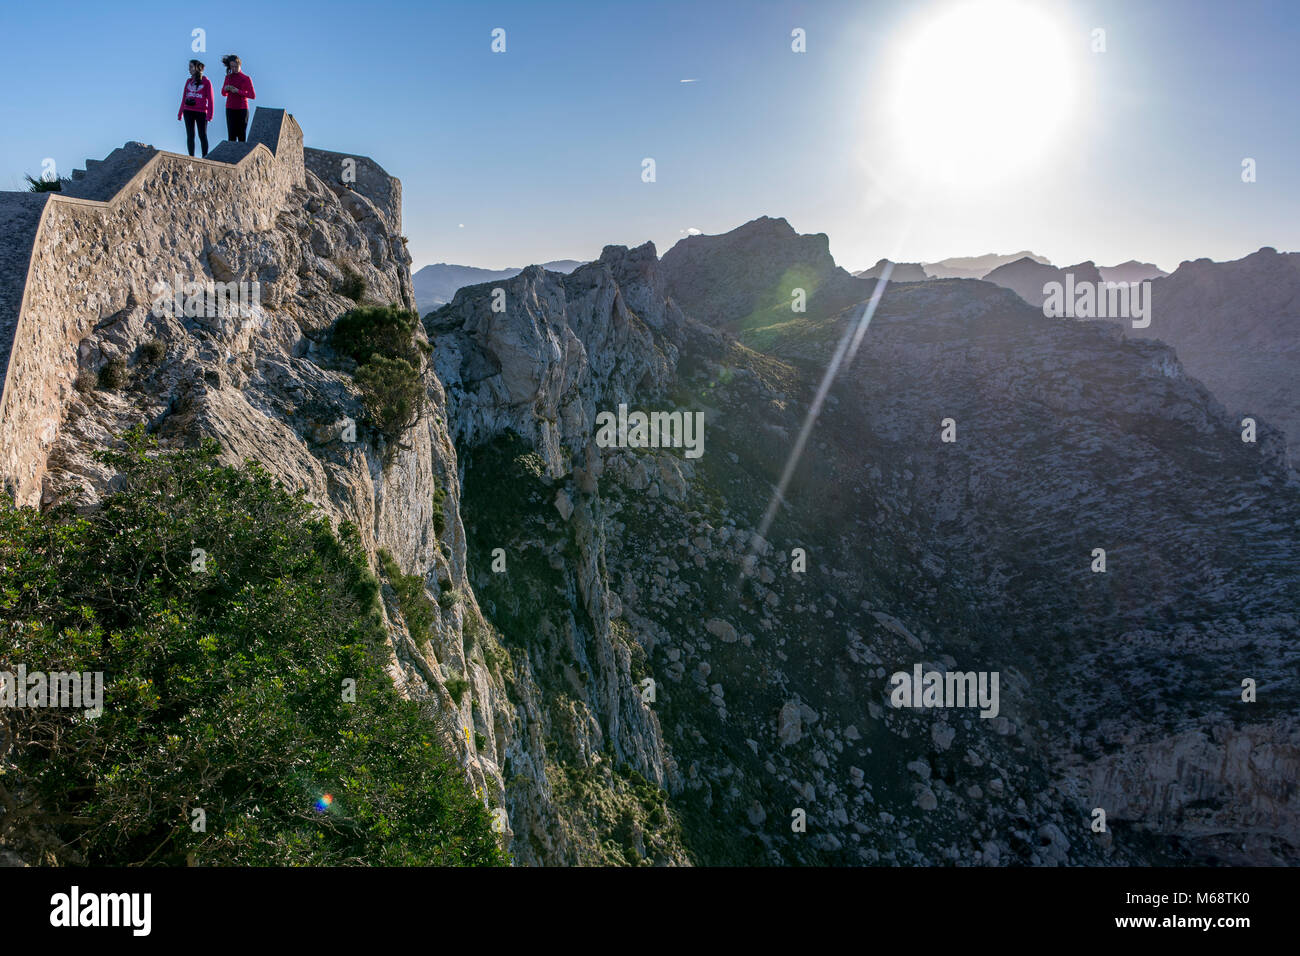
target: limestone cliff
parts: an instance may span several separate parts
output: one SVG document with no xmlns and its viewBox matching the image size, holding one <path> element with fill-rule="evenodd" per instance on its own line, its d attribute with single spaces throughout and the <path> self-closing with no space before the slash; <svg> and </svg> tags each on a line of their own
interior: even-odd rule
<svg viewBox="0 0 1300 956">
<path fill-rule="evenodd" d="M 367 301 L 412 306 L 408 257 L 401 233 L 400 185 L 369 160 L 303 148 L 297 124 L 286 113 L 259 108 L 248 145 L 224 143 L 204 161 L 143 148 L 128 148 L 136 170 L 103 201 L 46 193 L 30 256 L 20 314 L 3 317 L 17 332 L 7 358 L 0 431 L 5 477 L 21 502 L 92 504 L 113 479 L 90 455 L 142 419 L 166 446 L 214 436 L 231 462 L 254 458 L 337 520 L 356 523 L 369 550 L 387 549 L 404 572 L 422 575 L 443 609 L 432 640 L 422 647 L 413 643 L 387 587 L 393 679 L 415 698 L 427 700 L 429 717 L 486 801 L 501 805 L 500 735 L 512 720 L 500 677 L 484 664 L 485 641 L 471 651 L 464 636 L 479 623 L 472 592 L 465 582 L 465 542 L 459 519 L 458 469 L 439 381 L 426 372 L 429 407 L 393 454 L 363 429 L 354 443 L 342 440 L 345 421 L 362 419 L 357 389 L 324 344 L 334 321 L 356 302 L 339 292 L 349 275 L 361 277 Z M 248 314 L 186 316 L 158 308 L 159 286 L 175 282 L 258 282 L 259 297 Z M 81 385 L 114 362 L 124 363 L 125 380 L 118 389 Z M 472 692 L 452 698 L 447 681 L 468 680 Z M 341 160 L 350 158 L 353 175 L 344 177 Z"/>
</svg>

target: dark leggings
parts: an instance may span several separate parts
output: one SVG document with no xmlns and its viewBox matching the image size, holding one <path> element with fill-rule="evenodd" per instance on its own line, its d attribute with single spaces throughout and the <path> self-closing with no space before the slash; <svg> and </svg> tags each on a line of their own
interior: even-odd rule
<svg viewBox="0 0 1300 956">
<path fill-rule="evenodd" d="M 227 139 L 230 141 L 245 142 L 249 112 L 247 108 L 240 109 L 226 108 L 226 118 L 228 133 Z"/>
<path fill-rule="evenodd" d="M 202 156 L 206 157 L 208 153 L 207 124 L 206 114 L 190 111 L 184 111 L 183 116 L 186 129 L 188 154 L 192 157 L 195 153 L 195 138 L 196 126 L 202 149 Z"/>
</svg>

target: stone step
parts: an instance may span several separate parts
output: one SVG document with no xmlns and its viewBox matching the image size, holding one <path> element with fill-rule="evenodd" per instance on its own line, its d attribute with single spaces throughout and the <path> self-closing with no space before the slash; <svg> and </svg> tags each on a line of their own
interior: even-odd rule
<svg viewBox="0 0 1300 956">
<path fill-rule="evenodd" d="M 79 177 L 74 170 L 73 182 L 64 187 L 63 193 L 72 197 L 105 201 L 111 199 L 157 151 L 142 143 L 132 142 L 115 149 L 104 160 L 86 160 L 86 169 Z"/>
</svg>

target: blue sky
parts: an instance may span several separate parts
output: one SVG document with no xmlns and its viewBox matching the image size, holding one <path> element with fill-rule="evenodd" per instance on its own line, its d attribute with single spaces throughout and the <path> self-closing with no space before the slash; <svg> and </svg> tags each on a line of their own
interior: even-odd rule
<svg viewBox="0 0 1300 956">
<path fill-rule="evenodd" d="M 998 182 L 902 190 L 880 170 L 897 161 L 895 132 L 881 118 L 897 82 L 891 63 L 917 29 L 952 3 L 728 0 L 515 3 L 291 2 L 184 4 L 147 0 L 120 7 L 95 3 L 3 6 L 0 113 L 0 188 L 14 189 L 49 156 L 63 174 L 131 139 L 183 152 L 183 128 L 174 118 L 187 60 L 195 54 L 218 81 L 222 52 L 238 51 L 257 87 L 258 102 L 294 112 L 310 145 L 370 155 L 404 182 L 404 228 L 417 266 L 438 260 L 499 268 L 558 258 L 593 258 L 604 244 L 654 241 L 661 254 L 690 229 L 719 233 L 761 215 L 785 216 L 799 232 L 826 232 L 840 264 L 858 270 L 885 256 L 909 260 L 1031 249 L 1061 264 L 1138 258 L 1171 269 L 1187 258 L 1235 259 L 1263 245 L 1300 250 L 1300 3 L 1195 1 L 1039 2 L 1077 50 L 1075 101 L 1057 123 L 1052 156 Z M 1106 29 L 1106 53 L 1089 52 L 1089 32 Z M 190 53 L 193 28 L 206 29 L 207 53 Z M 1256 159 L 1258 181 L 1241 182 L 1242 158 Z M 491 53 L 491 30 L 506 29 L 506 53 Z M 807 53 L 791 52 L 791 29 L 807 33 Z M 640 179 L 645 156 L 656 159 L 656 182 Z M 219 106 L 213 139 L 225 134 Z"/>
</svg>

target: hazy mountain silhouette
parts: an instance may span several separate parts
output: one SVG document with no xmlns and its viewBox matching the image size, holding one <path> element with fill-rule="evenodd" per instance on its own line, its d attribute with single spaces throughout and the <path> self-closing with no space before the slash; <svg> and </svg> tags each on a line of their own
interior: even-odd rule
<svg viewBox="0 0 1300 956">
<path fill-rule="evenodd" d="M 412 275 L 412 279 L 418 311 L 422 314 L 451 301 L 458 289 L 469 285 L 512 278 L 522 272 L 525 267 L 496 270 L 446 263 L 438 263 L 423 267 Z M 582 264 L 579 260 L 564 259 L 543 263 L 542 267 L 550 271 L 567 274 Z"/>
<path fill-rule="evenodd" d="M 1049 260 L 1028 250 L 1010 254 L 990 254 L 962 257 L 951 257 L 935 262 L 924 264 L 925 271 L 931 278 L 966 278 L 981 279 L 997 268 L 1024 258 L 1046 265 L 1051 265 Z"/>
<path fill-rule="evenodd" d="M 1059 269 L 1049 264 L 1043 264 L 1027 256 L 994 269 L 985 276 L 985 280 L 1015 292 L 1030 305 L 1041 307 L 1044 301 L 1043 286 L 1050 282 L 1058 282 L 1065 286 L 1067 274 L 1072 274 L 1075 286 L 1083 282 L 1098 283 L 1102 281 L 1101 274 L 1093 262 L 1088 261 Z"/>
<path fill-rule="evenodd" d="M 890 276 L 890 282 L 904 282 L 925 281 L 931 278 L 927 273 L 923 263 L 894 263 Z M 891 261 L 883 257 L 873 267 L 854 273 L 857 278 L 880 278 L 886 265 Z"/>
<path fill-rule="evenodd" d="M 1104 282 L 1138 282 L 1170 275 L 1152 263 L 1143 263 L 1132 259 L 1117 265 L 1108 267 L 1104 266 L 1098 268 Z"/>
</svg>

